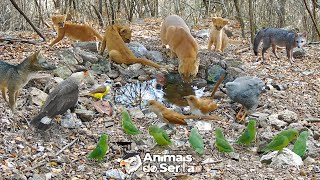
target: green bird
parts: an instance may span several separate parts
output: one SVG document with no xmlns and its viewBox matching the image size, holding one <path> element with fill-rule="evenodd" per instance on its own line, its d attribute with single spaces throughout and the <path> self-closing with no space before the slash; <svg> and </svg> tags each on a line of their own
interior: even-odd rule
<svg viewBox="0 0 320 180">
<path fill-rule="evenodd" d="M 265 153 L 272 151 L 281 150 L 287 146 L 292 140 L 296 139 L 299 133 L 297 130 L 292 128 L 292 129 L 285 130 L 281 132 L 274 137 L 273 138 L 271 142 L 267 145 L 266 146 L 262 151 Z"/>
<path fill-rule="evenodd" d="M 204 152 L 204 143 L 202 138 L 200 134 L 199 134 L 197 129 L 196 128 L 192 128 L 191 131 L 189 138 L 189 142 L 194 150 L 199 154 L 202 155 Z"/>
<path fill-rule="evenodd" d="M 306 144 L 309 135 L 308 131 L 305 131 L 301 132 L 294 145 L 293 152 L 294 152 L 301 157 L 303 157 L 307 149 L 307 142 Z"/>
<path fill-rule="evenodd" d="M 149 134 L 152 135 L 155 140 L 157 144 L 163 146 L 172 144 L 172 143 L 167 133 L 162 129 L 156 126 L 150 126 L 149 129 Z"/>
<path fill-rule="evenodd" d="M 88 158 L 93 159 L 91 158 L 96 159 L 99 161 L 101 161 L 104 157 L 108 149 L 108 143 L 107 145 L 108 135 L 104 134 L 102 134 L 96 147 L 89 155 Z"/>
<path fill-rule="evenodd" d="M 244 144 L 248 146 L 249 146 L 252 141 L 255 140 L 257 131 L 256 130 L 256 121 L 254 120 L 250 120 L 247 126 L 247 127 L 240 137 L 239 136 L 238 140 L 235 142 L 239 144 Z"/>
<path fill-rule="evenodd" d="M 218 150 L 218 151 L 222 152 L 226 152 L 227 153 L 232 152 L 234 151 L 232 146 L 229 143 L 224 136 L 221 128 L 216 128 L 215 132 L 216 140 L 215 145 Z"/>
<path fill-rule="evenodd" d="M 125 133 L 131 135 L 136 135 L 140 133 L 139 129 L 136 127 L 131 118 L 128 112 L 126 111 L 128 110 L 123 109 L 122 112 L 122 127 Z"/>
</svg>

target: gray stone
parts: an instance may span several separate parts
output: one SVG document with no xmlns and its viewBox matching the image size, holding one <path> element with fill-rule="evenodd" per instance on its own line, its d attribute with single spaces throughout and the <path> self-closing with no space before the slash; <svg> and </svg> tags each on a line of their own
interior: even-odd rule
<svg viewBox="0 0 320 180">
<path fill-rule="evenodd" d="M 293 128 L 299 131 L 300 131 L 305 128 L 302 123 L 292 123 L 287 127 L 289 128 Z"/>
<path fill-rule="evenodd" d="M 137 42 L 131 42 L 127 44 L 128 48 L 132 51 L 137 58 L 144 58 L 146 55 L 148 50 L 141 44 Z"/>
<path fill-rule="evenodd" d="M 217 65 L 212 65 L 214 66 L 209 66 L 207 70 L 207 82 L 210 83 L 214 83 L 218 81 L 221 76 L 221 75 L 225 73 L 225 71 L 221 66 Z"/>
<path fill-rule="evenodd" d="M 95 113 L 92 111 L 84 109 L 76 109 L 75 112 L 80 119 L 85 122 L 87 122 L 93 120 Z"/>
<path fill-rule="evenodd" d="M 95 54 L 81 50 L 77 48 L 74 51 L 83 59 L 83 63 L 89 62 L 93 64 L 98 63 L 98 59 L 99 60 L 96 54 Z"/>
<path fill-rule="evenodd" d="M 161 52 L 157 51 L 147 51 L 146 56 L 147 59 L 158 62 L 163 62 L 163 57 Z"/>
<path fill-rule="evenodd" d="M 272 166 L 277 167 L 285 165 L 289 165 L 298 166 L 303 165 L 303 162 L 300 156 L 299 156 L 290 150 L 290 149 L 285 148 L 281 151 L 275 151 L 262 156 L 260 160 L 261 164 L 262 163 L 270 164 Z"/>
<path fill-rule="evenodd" d="M 107 73 L 107 74 L 110 79 L 117 79 L 115 78 L 119 77 L 119 72 L 115 70 L 112 70 Z"/>
<path fill-rule="evenodd" d="M 63 118 L 62 116 L 61 122 L 61 126 L 62 126 L 66 128 L 77 128 L 81 126 L 82 124 L 82 122 L 76 117 L 75 117 L 76 115 L 71 114 L 73 113 L 67 113 Z"/>
<path fill-rule="evenodd" d="M 44 92 L 34 87 L 31 87 L 30 90 L 29 97 L 33 105 L 34 104 L 35 104 L 39 106 L 43 105 L 43 104 L 45 101 L 48 95 L 49 94 L 47 94 Z"/>
<path fill-rule="evenodd" d="M 320 153 L 320 148 L 319 143 L 317 146 L 316 144 L 316 140 L 315 142 L 312 138 L 311 140 L 308 140 L 307 143 L 307 155 L 313 158 L 318 158 Z"/>
<path fill-rule="evenodd" d="M 76 48 L 80 48 L 86 50 L 88 50 L 94 52 L 98 52 L 98 43 L 95 41 L 91 41 L 93 42 L 76 42 L 71 45 Z"/>
<path fill-rule="evenodd" d="M 284 122 L 291 123 L 296 122 L 298 121 L 298 117 L 297 113 L 294 112 L 289 110 L 285 110 L 283 111 L 278 113 L 278 119 L 281 120 L 286 121 Z"/>
<path fill-rule="evenodd" d="M 269 122 L 271 126 L 278 130 L 280 130 L 284 128 L 284 127 L 288 125 L 288 123 L 284 121 L 278 119 L 278 114 L 273 114 L 268 117 L 269 118 Z"/>
<path fill-rule="evenodd" d="M 146 75 L 140 75 L 138 78 L 138 80 L 143 81 L 147 81 L 149 79 L 149 75 L 145 74 Z"/>
<path fill-rule="evenodd" d="M 46 176 L 43 174 L 34 174 L 32 178 L 29 178 L 29 180 L 46 180 Z"/>
<path fill-rule="evenodd" d="M 55 75 L 64 79 L 68 78 L 72 73 L 72 71 L 67 67 L 62 65 L 58 65 L 58 68 L 54 70 L 53 71 L 54 75 Z"/>
<path fill-rule="evenodd" d="M 100 74 L 104 74 L 108 73 L 111 69 L 110 61 L 106 60 L 107 61 L 101 61 L 97 64 L 92 64 L 91 68 L 95 73 Z"/>
<path fill-rule="evenodd" d="M 209 38 L 210 30 L 211 29 L 202 29 L 204 30 L 199 30 L 196 34 L 195 36 L 199 38 L 205 39 L 203 38 Z"/>
<path fill-rule="evenodd" d="M 121 169 L 112 169 L 107 171 L 106 172 L 106 179 L 110 179 L 111 178 L 119 180 L 124 180 L 126 178 L 126 174 L 123 173 Z"/>
<path fill-rule="evenodd" d="M 242 69 L 235 67 L 229 67 L 228 65 L 227 71 L 226 69 L 227 74 L 225 78 L 224 83 L 233 81 L 237 78 L 239 77 L 246 76 L 246 74 Z"/>
<path fill-rule="evenodd" d="M 134 108 L 132 108 L 128 109 L 129 112 L 132 117 L 133 118 L 137 118 L 141 119 L 145 117 L 145 116 L 141 110 L 140 108 L 136 107 Z"/>
<path fill-rule="evenodd" d="M 308 166 L 309 165 L 313 165 L 316 161 L 316 160 L 310 157 L 306 157 L 308 158 L 304 159 L 303 163 L 304 161 L 304 165 Z"/>
<path fill-rule="evenodd" d="M 77 55 L 76 54 L 73 50 L 72 48 L 68 48 L 70 49 L 66 49 L 58 52 L 58 55 L 61 60 L 62 61 L 66 64 L 71 65 L 75 65 L 79 63 L 82 63 L 83 61 L 81 57 Z"/>
</svg>

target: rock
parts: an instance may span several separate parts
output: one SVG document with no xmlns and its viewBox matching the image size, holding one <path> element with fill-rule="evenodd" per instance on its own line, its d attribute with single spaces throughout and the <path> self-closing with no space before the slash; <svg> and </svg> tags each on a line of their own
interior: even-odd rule
<svg viewBox="0 0 320 180">
<path fill-rule="evenodd" d="M 148 51 L 143 45 L 137 42 L 131 42 L 127 44 L 128 48 L 132 51 L 137 58 L 144 58 L 146 55 Z"/>
<path fill-rule="evenodd" d="M 83 59 L 74 52 L 72 48 L 68 48 L 70 49 L 66 49 L 58 52 L 58 55 L 63 62 L 68 65 L 75 65 L 81 63 L 79 64 L 83 63 Z"/>
<path fill-rule="evenodd" d="M 312 140 L 308 140 L 307 143 L 307 155 L 313 158 L 318 158 L 320 153 L 320 149 L 319 146 L 316 145 L 315 142 L 311 141 Z M 308 138 L 310 139 L 310 137 Z"/>
<path fill-rule="evenodd" d="M 193 80 L 192 83 L 193 85 L 199 87 L 197 88 L 205 87 L 207 85 L 207 81 L 205 79 L 197 78 Z"/>
<path fill-rule="evenodd" d="M 214 83 L 218 81 L 221 76 L 221 75 L 225 73 L 225 71 L 221 66 L 217 65 L 212 65 L 214 66 L 209 66 L 207 69 L 207 82 L 210 83 Z"/>
<path fill-rule="evenodd" d="M 243 76 L 247 75 L 246 74 L 243 70 L 237 67 L 229 67 L 228 65 L 228 68 L 226 70 L 227 73 L 225 78 L 224 83 L 231 82 L 235 80 L 237 78 Z"/>
<path fill-rule="evenodd" d="M 145 74 L 146 75 L 142 75 L 138 76 L 138 80 L 143 81 L 147 81 L 149 79 L 149 75 Z"/>
<path fill-rule="evenodd" d="M 72 71 L 67 67 L 62 65 L 58 65 L 58 68 L 54 70 L 53 71 L 54 75 L 55 75 L 62 78 L 63 79 L 65 79 L 69 77 L 72 73 Z"/>
<path fill-rule="evenodd" d="M 269 114 L 265 113 L 257 112 L 254 113 L 249 116 L 250 119 L 252 117 L 256 119 L 257 121 L 257 127 L 265 128 L 270 125 L 268 123 L 268 118 Z"/>
<path fill-rule="evenodd" d="M 107 171 L 106 172 L 106 179 L 110 179 L 111 177 L 111 179 L 124 180 L 126 178 L 126 174 L 123 173 L 121 169 L 112 169 Z"/>
<path fill-rule="evenodd" d="M 80 119 L 85 122 L 87 122 L 93 120 L 95 113 L 92 111 L 84 109 L 76 109 L 75 112 Z"/>
<path fill-rule="evenodd" d="M 316 161 L 316 160 L 310 157 L 306 157 L 308 158 L 304 159 L 303 163 L 304 161 L 304 165 L 308 166 L 309 165 L 313 165 Z"/>
<path fill-rule="evenodd" d="M 161 52 L 157 51 L 147 51 L 146 56 L 147 59 L 158 62 L 163 62 L 163 57 Z"/>
<path fill-rule="evenodd" d="M 275 151 L 262 156 L 260 160 L 262 164 L 263 163 L 269 164 L 272 166 L 277 167 L 281 166 L 286 165 L 298 166 L 303 165 L 303 162 L 300 156 L 299 156 L 290 150 L 290 149 L 285 148 L 281 151 Z"/>
<path fill-rule="evenodd" d="M 140 108 L 136 107 L 134 108 L 132 108 L 128 109 L 128 111 L 132 117 L 133 118 L 137 118 L 141 119 L 145 117 L 145 116 L 141 110 Z"/>
<path fill-rule="evenodd" d="M 301 59 L 306 56 L 306 51 L 304 49 L 300 48 L 294 48 L 293 51 L 293 58 L 300 59 Z"/>
<path fill-rule="evenodd" d="M 72 113 L 67 113 L 61 120 L 61 126 L 65 127 L 66 128 L 77 128 L 81 126 L 82 124 L 82 122 L 76 117 L 74 117 Z"/>
<path fill-rule="evenodd" d="M 98 43 L 95 41 L 91 41 L 93 42 L 76 42 L 71 45 L 75 48 L 77 48 L 78 47 L 82 49 L 87 50 L 94 52 L 98 52 Z"/>
<path fill-rule="evenodd" d="M 276 129 L 279 130 L 283 129 L 284 127 L 288 125 L 288 123 L 278 119 L 278 114 L 273 114 L 268 117 L 269 121 L 269 124 Z"/>
<path fill-rule="evenodd" d="M 34 174 L 31 179 L 30 177 L 29 180 L 46 180 L 46 176 L 43 174 Z"/>
<path fill-rule="evenodd" d="M 287 127 L 289 128 L 293 128 L 298 130 L 299 131 L 300 131 L 305 128 L 302 123 L 292 123 Z"/>
<path fill-rule="evenodd" d="M 195 125 L 199 131 L 211 131 L 212 129 L 212 124 L 208 122 L 204 121 L 197 121 L 195 124 Z"/>
<path fill-rule="evenodd" d="M 107 73 L 107 74 L 110 79 L 117 79 L 115 78 L 119 77 L 119 72 L 115 70 L 112 70 Z"/>
<path fill-rule="evenodd" d="M 75 51 L 83 60 L 83 63 L 89 62 L 93 64 L 98 63 L 98 59 L 99 60 L 97 56 L 98 55 L 96 55 L 92 53 L 81 50 L 79 49 L 81 48 L 75 48 L 74 52 Z"/>
<path fill-rule="evenodd" d="M 142 68 L 142 64 L 138 63 L 130 65 L 129 66 L 127 69 L 132 71 L 136 71 Z"/>
<path fill-rule="evenodd" d="M 202 29 L 204 30 L 199 30 L 196 34 L 195 36 L 199 38 L 206 39 L 204 38 L 209 38 L 210 30 L 211 29 Z"/>
<path fill-rule="evenodd" d="M 278 119 L 281 120 L 286 121 L 284 122 L 290 123 L 297 122 L 298 120 L 298 115 L 294 112 L 289 110 L 285 110 L 283 111 L 278 113 Z"/>
<path fill-rule="evenodd" d="M 31 104 L 36 104 L 38 106 L 42 106 L 46 99 L 48 95 L 49 94 L 47 94 L 44 92 L 34 87 L 31 87 L 29 91 L 30 91 L 29 95 L 30 101 L 33 103 Z"/>
<path fill-rule="evenodd" d="M 91 68 L 95 73 L 100 74 L 104 74 L 108 73 L 111 69 L 110 61 L 106 60 L 107 61 L 101 61 L 97 64 L 92 64 Z"/>
</svg>

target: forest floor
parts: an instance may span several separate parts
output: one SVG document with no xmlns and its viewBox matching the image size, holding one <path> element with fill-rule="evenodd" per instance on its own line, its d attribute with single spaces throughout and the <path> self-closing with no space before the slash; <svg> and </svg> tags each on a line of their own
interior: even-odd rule
<svg viewBox="0 0 320 180">
<path fill-rule="evenodd" d="M 223 128 L 226 138 L 234 143 L 246 126 L 235 121 L 235 113 L 239 106 L 230 105 L 230 99 L 226 96 L 216 100 L 220 108 L 212 113 L 221 116 L 222 120 L 204 122 L 206 126 L 210 126 L 210 130 L 199 130 L 205 142 L 205 152 L 201 157 L 188 144 L 189 126 L 176 126 L 174 131 L 168 131 L 174 144 L 168 147 L 161 148 L 156 146 L 148 132 L 148 126 L 155 124 L 161 125 L 157 118 L 146 109 L 142 109 L 143 116 L 132 118 L 142 132 L 142 134 L 135 136 L 128 136 L 122 131 L 119 114 L 115 105 L 113 115 L 109 116 L 96 111 L 92 104 L 94 100 L 88 97 L 81 97 L 80 102 L 90 110 L 95 112 L 94 118 L 87 122 L 83 122 L 80 128 L 70 129 L 62 127 L 59 122 L 60 116 L 49 130 L 44 132 L 35 131 L 29 124 L 41 107 L 30 103 L 29 95 L 32 85 L 42 90 L 40 79 L 32 80 L 22 89 L 17 101 L 17 113 L 13 115 L 4 99 L 0 98 L 0 167 L 1 179 L 99 179 L 106 178 L 106 172 L 117 169 L 125 173 L 128 179 L 168 179 L 172 178 L 181 179 L 320 179 L 320 145 L 319 141 L 320 131 L 320 45 L 309 45 L 305 46 L 306 56 L 301 59 L 296 59 L 295 63 L 291 65 L 286 57 L 285 49 L 280 49 L 278 53 L 281 59 L 276 59 L 269 49 L 266 56 L 271 58 L 264 64 L 257 62 L 252 50 L 236 53 L 239 50 L 250 47 L 247 42 L 240 45 L 230 45 L 224 53 L 217 53 L 206 50 L 208 39 L 197 38 L 200 47 L 199 54 L 201 61 L 200 71 L 218 57 L 225 61 L 238 59 L 242 61 L 241 69 L 248 75 L 256 76 L 266 81 L 272 79 L 275 84 L 289 84 L 289 88 L 284 91 L 264 93 L 260 99 L 260 106 L 257 110 L 258 120 L 267 121 L 267 125 L 258 122 L 258 141 L 265 141 L 287 127 L 292 127 L 311 132 L 308 143 L 310 150 L 308 156 L 310 160 L 300 167 L 290 166 L 280 166 L 276 167 L 260 162 L 261 155 L 257 151 L 259 142 L 248 148 L 234 145 L 235 153 L 231 155 L 219 153 L 214 146 L 214 128 L 218 127 Z M 119 163 L 125 152 L 139 152 L 142 161 L 148 151 L 152 155 L 174 154 L 186 156 L 191 155 L 193 160 L 185 164 L 186 168 L 178 167 L 178 172 L 144 172 L 145 168 L 140 168 L 134 173 L 126 174 L 123 168 L 119 168 Z M 16 65 L 33 52 L 40 49 L 48 61 L 56 65 L 61 63 L 57 55 L 57 51 L 70 47 L 72 42 L 66 38 L 53 48 L 49 48 L 47 44 L 10 43 L 0 42 L 0 60 Z M 147 49 L 163 52 L 160 41 L 160 19 L 147 19 L 132 24 L 133 40 L 143 44 Z M 109 151 L 104 159 L 100 162 L 89 160 L 87 156 L 103 132 L 109 135 Z M 280 128 L 269 125 L 268 120 L 273 114 L 280 114 L 287 110 L 294 112 L 296 116 L 293 121 Z M 11 34 L 19 38 L 32 40 L 39 37 L 31 32 L 1 32 L 0 37 Z M 193 29 L 191 33 L 195 34 L 200 30 L 209 29 L 209 22 L 205 19 L 199 27 Z M 104 82 L 108 75 L 95 75 L 96 82 Z M 231 29 L 235 35 L 231 38 L 240 40 L 239 29 Z M 46 30 L 45 34 L 48 39 L 54 38 L 53 30 Z M 123 147 L 116 142 L 132 142 L 130 147 Z M 190 166 L 195 167 L 197 172 L 191 173 L 186 172 Z M 168 162 L 174 166 L 183 165 L 182 162 Z M 163 55 L 167 63 L 174 64 L 164 53 Z M 190 120 L 191 125 L 199 125 L 200 121 Z M 155 166 L 159 166 L 160 162 L 155 162 Z M 142 166 L 148 166 L 143 161 Z M 259 118 L 259 114 L 266 115 Z M 288 149 L 293 149 L 291 144 Z"/>
</svg>

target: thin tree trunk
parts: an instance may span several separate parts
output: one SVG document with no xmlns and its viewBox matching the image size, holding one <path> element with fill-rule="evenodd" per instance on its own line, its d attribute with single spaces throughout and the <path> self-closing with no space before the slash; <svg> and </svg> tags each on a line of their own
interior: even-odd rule
<svg viewBox="0 0 320 180">
<path fill-rule="evenodd" d="M 253 11 L 252 0 L 249 0 L 249 17 L 250 31 L 251 29 L 250 34 L 251 41 L 253 44 L 255 33 L 255 24 L 253 20 L 254 16 L 253 18 Z"/>
<path fill-rule="evenodd" d="M 236 19 L 240 22 L 241 30 L 242 34 L 242 38 L 245 38 L 245 34 L 244 30 L 245 26 L 244 28 L 244 23 L 243 19 L 241 15 L 239 4 L 239 1 L 238 0 L 234 0 L 234 2 L 237 13 Z"/>
<path fill-rule="evenodd" d="M 100 26 L 103 27 L 104 27 L 104 23 L 102 17 L 102 16 L 96 7 L 92 4 L 90 5 L 92 6 L 94 10 L 96 15 L 97 15 L 99 23 Z"/>
<path fill-rule="evenodd" d="M 26 20 L 36 32 L 44 41 L 46 41 L 45 37 L 44 37 L 40 31 L 39 31 L 37 27 L 35 27 L 33 23 L 31 21 L 18 6 L 14 0 L 10 0 L 10 1 L 13 5 Z"/>
<path fill-rule="evenodd" d="M 312 13 L 309 8 L 307 4 L 306 0 L 303 0 L 305 6 L 310 16 L 310 17 L 312 20 L 314 26 L 318 35 L 318 37 L 320 37 L 320 33 L 318 28 L 317 25 L 317 24 L 313 16 L 312 17 Z"/>
<path fill-rule="evenodd" d="M 113 0 L 109 0 L 111 12 L 111 24 L 113 25 L 115 22 L 115 14 L 113 4 Z"/>
</svg>

